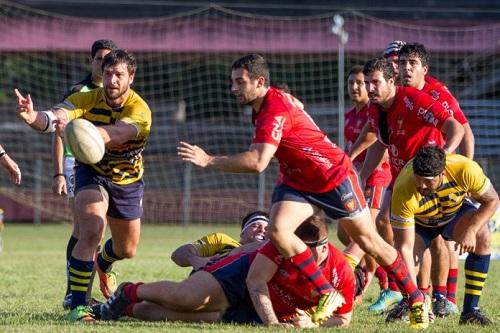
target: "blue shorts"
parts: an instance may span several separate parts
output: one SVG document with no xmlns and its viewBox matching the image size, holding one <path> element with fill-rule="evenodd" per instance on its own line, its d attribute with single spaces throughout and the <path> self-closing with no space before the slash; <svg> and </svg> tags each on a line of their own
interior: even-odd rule
<svg viewBox="0 0 500 333">
<path fill-rule="evenodd" d="M 425 248 L 429 247 L 433 239 L 440 235 L 446 240 L 450 241 L 453 240 L 453 231 L 456 224 L 459 219 L 467 212 L 473 210 L 478 210 L 475 206 L 467 201 L 464 202 L 454 218 L 451 221 L 444 225 L 439 227 L 425 227 L 415 222 L 415 232 L 421 237 L 425 244 Z"/>
<path fill-rule="evenodd" d="M 272 197 L 272 203 L 283 201 L 291 201 L 309 203 L 323 210 L 327 216 L 333 219 L 348 218 L 356 217 L 366 206 L 364 196 L 358 184 L 357 175 L 353 173 L 353 175 L 348 176 L 341 184 L 331 191 L 323 193 L 315 193 L 299 191 L 289 186 L 282 184 L 277 186 L 274 190 Z"/>
<path fill-rule="evenodd" d="M 241 254 L 224 258 L 205 268 L 207 272 L 211 273 L 221 286 L 231 306 L 225 312 L 222 317 L 222 321 L 227 323 L 250 324 L 262 323 L 259 316 L 255 311 L 246 286 L 246 280 L 251 262 L 250 261 L 250 254 Z"/>
<path fill-rule="evenodd" d="M 83 164 L 77 164 L 75 168 L 75 195 L 83 189 L 94 188 L 104 193 L 108 198 L 108 205 L 107 216 L 119 219 L 128 220 L 132 220 L 140 218 L 143 213 L 142 202 L 144 190 L 144 182 L 142 179 L 131 184 L 125 185 L 119 185 L 115 184 L 107 177 L 101 175 L 90 166 Z"/>
</svg>

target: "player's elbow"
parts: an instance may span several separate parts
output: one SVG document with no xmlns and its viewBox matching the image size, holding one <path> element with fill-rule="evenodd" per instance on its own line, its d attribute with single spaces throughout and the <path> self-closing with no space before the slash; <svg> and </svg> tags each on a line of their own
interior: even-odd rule
<svg viewBox="0 0 500 333">
<path fill-rule="evenodd" d="M 260 173 L 264 171 L 267 167 L 268 163 L 262 162 L 263 161 L 259 161 L 254 165 L 253 169 L 255 172 Z"/>
</svg>

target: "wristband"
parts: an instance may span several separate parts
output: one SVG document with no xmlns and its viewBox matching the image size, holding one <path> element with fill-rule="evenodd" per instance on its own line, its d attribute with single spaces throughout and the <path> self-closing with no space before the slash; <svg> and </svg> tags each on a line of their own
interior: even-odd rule
<svg viewBox="0 0 500 333">
<path fill-rule="evenodd" d="M 55 178 L 60 176 L 64 177 L 66 176 L 62 173 L 57 173 L 52 177 Z"/>
<path fill-rule="evenodd" d="M 5 150 L 1 150 L 3 151 L 0 151 L 0 159 L 4 157 L 6 155 L 6 151 Z"/>
</svg>

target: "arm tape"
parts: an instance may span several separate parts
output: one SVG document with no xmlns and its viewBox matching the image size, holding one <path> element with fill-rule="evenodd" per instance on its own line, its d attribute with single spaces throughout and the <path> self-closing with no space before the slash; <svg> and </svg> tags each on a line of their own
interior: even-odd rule
<svg viewBox="0 0 500 333">
<path fill-rule="evenodd" d="M 55 129 L 55 124 L 54 122 L 58 119 L 52 111 L 41 111 L 45 116 L 47 121 L 46 126 L 42 131 L 42 132 L 47 133 L 55 132 L 56 128 Z"/>
</svg>

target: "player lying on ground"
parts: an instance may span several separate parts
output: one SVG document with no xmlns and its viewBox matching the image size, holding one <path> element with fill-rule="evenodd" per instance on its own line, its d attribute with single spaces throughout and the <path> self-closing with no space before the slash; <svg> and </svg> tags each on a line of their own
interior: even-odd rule
<svg viewBox="0 0 500 333">
<path fill-rule="evenodd" d="M 408 163 L 397 178 L 392 195 L 391 222 L 394 229 L 395 245 L 401 252 L 406 263 L 412 279 L 416 280 L 415 264 L 414 257 L 417 256 L 420 260 L 424 251 L 435 237 L 442 235 L 444 239 L 455 241 L 460 254 L 469 252 L 465 264 L 465 293 L 463 309 L 459 324 L 469 324 L 488 325 L 492 323 L 479 309 L 479 299 L 487 276 L 490 259 L 490 234 L 487 223 L 499 205 L 498 195 L 490 181 L 477 163 L 458 154 L 446 154 L 443 149 L 433 146 L 420 148 L 412 161 Z M 477 208 L 465 200 L 468 193 L 482 205 Z"/>
<path fill-rule="evenodd" d="M 270 239 L 284 257 L 291 260 L 316 286 L 316 292 L 321 295 L 316 311 L 312 315 L 313 321 L 320 322 L 325 319 L 333 312 L 336 296 L 335 290 L 319 270 L 307 245 L 294 234 L 295 229 L 307 218 L 322 210 L 330 217 L 338 221 L 354 241 L 353 248 L 357 247 L 362 254 L 368 253 L 394 277 L 411 297 L 413 306 L 410 321 L 412 327 L 425 328 L 428 324 L 419 320 L 424 313 L 427 317 L 423 302 L 425 298 L 408 278 L 406 268 L 397 251 L 377 234 L 358 182 L 358 177 L 352 167 L 349 157 L 324 134 L 305 111 L 302 104 L 291 95 L 270 86 L 269 70 L 263 56 L 252 54 L 236 60 L 231 67 L 231 90 L 240 104 L 251 105 L 253 112 L 252 118 L 255 128 L 252 143 L 248 150 L 239 154 L 227 156 L 216 156 L 207 154 L 201 147 L 184 142 L 179 143 L 178 153 L 183 160 L 204 168 L 211 168 L 229 172 L 261 172 L 265 170 L 274 156 L 280 162 L 280 178 L 272 197 L 271 216 L 268 233 Z"/>
<path fill-rule="evenodd" d="M 182 267 L 186 267 L 191 266 L 195 272 L 209 263 L 212 263 L 230 254 L 235 254 L 241 251 L 249 252 L 256 249 L 261 246 L 266 237 L 266 232 L 269 218 L 267 213 L 260 211 L 256 211 L 246 215 L 242 220 L 240 236 L 239 242 L 224 233 L 213 233 L 205 236 L 192 243 L 181 245 L 172 253 L 171 258 L 176 264 Z"/>
<path fill-rule="evenodd" d="M 304 277 L 295 265 L 280 255 L 272 243 L 268 242 L 258 251 L 229 256 L 196 272 L 182 282 L 164 281 L 152 283 L 123 283 L 115 294 L 104 304 L 97 307 L 95 312 L 105 320 L 115 320 L 124 315 L 147 320 L 216 321 L 239 323 L 264 323 L 268 325 L 286 323 L 302 327 L 317 327 L 310 319 L 311 308 L 316 306 L 319 296 L 315 291 L 314 285 Z M 354 275 L 342 253 L 327 241 L 328 231 L 323 219 L 313 216 L 301 225 L 296 231 L 297 236 L 304 241 L 311 249 L 314 259 L 323 273 L 339 292 L 336 301 L 336 310 L 332 317 L 322 323 L 323 326 L 342 326 L 350 323 L 355 287 Z M 255 312 L 252 299 L 257 310 Z"/>
</svg>

